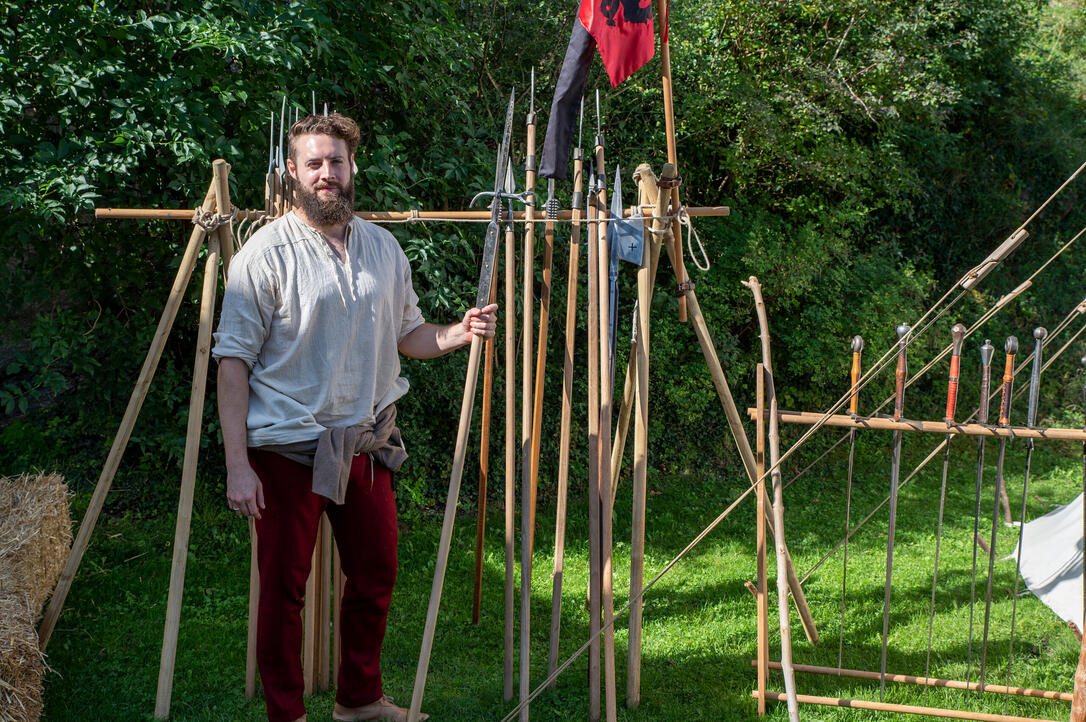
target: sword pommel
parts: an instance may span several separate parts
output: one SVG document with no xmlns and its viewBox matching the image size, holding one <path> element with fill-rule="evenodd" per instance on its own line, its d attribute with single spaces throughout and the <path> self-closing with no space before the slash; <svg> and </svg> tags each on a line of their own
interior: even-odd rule
<svg viewBox="0 0 1086 722">
<path fill-rule="evenodd" d="M 1019 345 L 1016 337 L 1012 335 L 1008 337 L 1005 343 L 1005 353 L 1012 356 L 1017 353 Z"/>
<path fill-rule="evenodd" d="M 857 335 L 852 338 L 851 347 L 853 354 L 850 374 L 851 386 L 850 412 L 854 417 L 858 412 L 858 384 L 861 373 L 860 365 L 861 359 L 861 355 L 864 343 L 861 335 Z"/>
<path fill-rule="evenodd" d="M 967 329 L 964 325 L 958 323 L 953 326 L 951 330 L 952 338 L 952 356 L 960 356 L 962 346 Z"/>
<path fill-rule="evenodd" d="M 978 422 L 982 424 L 988 424 L 990 385 L 990 368 L 992 360 L 994 356 L 994 349 L 989 339 L 985 339 L 984 345 L 980 348 L 982 365 L 981 372 L 980 404 L 978 411 Z"/>
<path fill-rule="evenodd" d="M 986 339 L 980 350 L 982 366 L 989 367 L 994 357 L 994 348 L 991 344 L 990 339 Z"/>
<path fill-rule="evenodd" d="M 1048 332 L 1044 327 L 1038 327 L 1033 330 L 1033 335 L 1036 340 L 1042 343 L 1047 336 Z"/>
</svg>

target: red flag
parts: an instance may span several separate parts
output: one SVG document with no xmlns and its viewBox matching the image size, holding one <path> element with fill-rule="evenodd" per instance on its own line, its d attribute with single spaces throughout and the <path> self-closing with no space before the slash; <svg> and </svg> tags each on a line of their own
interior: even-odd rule
<svg viewBox="0 0 1086 722">
<path fill-rule="evenodd" d="M 652 16 L 653 0 L 581 0 L 578 14 L 579 20 L 595 41 L 612 86 L 616 86 L 647 62 L 654 54 L 654 32 Z"/>
</svg>

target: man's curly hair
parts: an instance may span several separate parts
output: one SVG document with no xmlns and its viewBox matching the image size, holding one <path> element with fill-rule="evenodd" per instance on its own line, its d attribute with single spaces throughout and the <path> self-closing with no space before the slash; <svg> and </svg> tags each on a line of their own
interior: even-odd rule
<svg viewBox="0 0 1086 722">
<path fill-rule="evenodd" d="M 296 155 L 296 137 L 304 135 L 325 135 L 344 140 L 348 148 L 349 154 L 352 158 L 360 142 L 360 131 L 354 120 L 339 113 L 333 113 L 326 116 L 322 115 L 310 115 L 302 118 L 293 124 L 289 131 L 288 157 L 297 162 Z"/>
</svg>

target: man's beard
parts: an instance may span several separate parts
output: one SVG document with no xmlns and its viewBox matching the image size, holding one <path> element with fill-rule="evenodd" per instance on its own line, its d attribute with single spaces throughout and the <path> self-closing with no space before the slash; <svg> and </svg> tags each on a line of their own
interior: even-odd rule
<svg viewBox="0 0 1086 722">
<path fill-rule="evenodd" d="M 331 188 L 337 191 L 333 196 L 322 196 L 317 188 L 310 189 L 305 187 L 300 183 L 296 184 L 294 192 L 296 202 L 310 222 L 318 226 L 334 226 L 348 223 L 353 216 L 354 194 L 354 188 L 353 179 L 349 179 L 346 187 L 339 187 L 335 185 L 324 185 L 319 188 Z"/>
</svg>

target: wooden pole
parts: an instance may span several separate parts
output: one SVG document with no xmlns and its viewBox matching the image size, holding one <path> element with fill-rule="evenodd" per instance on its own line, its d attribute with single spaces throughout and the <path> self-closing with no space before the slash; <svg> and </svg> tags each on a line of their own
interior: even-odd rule
<svg viewBox="0 0 1086 722">
<path fill-rule="evenodd" d="M 977 691 L 1023 697 L 1064 701 L 1072 701 L 1073 694 L 1058 691 L 987 684 L 982 685 L 975 682 L 887 673 L 886 680 L 897 683 L 908 683 L 923 686 L 972 691 Z M 819 674 L 869 680 L 878 680 L 882 677 L 879 672 L 872 671 L 810 665 L 793 665 L 795 672 Z M 769 669 L 780 670 L 780 662 L 769 662 Z"/>
<path fill-rule="evenodd" d="M 450 549 L 462 474 L 465 461 L 474 399 L 483 344 L 481 337 L 472 336 L 466 378 L 448 494 L 436 561 L 434 575 L 408 718 L 408 722 L 418 722 L 434 637 L 436 632 L 437 618 Z"/>
<path fill-rule="evenodd" d="M 1053 440 L 1086 441 L 1086 430 L 1071 428 L 1034 428 L 1019 426 L 994 426 L 974 423 L 949 425 L 944 421 L 905 420 L 899 421 L 881 417 L 866 417 L 856 418 L 846 415 L 829 415 L 823 423 L 827 426 L 867 429 L 896 430 L 938 434 L 957 434 L 973 436 L 1048 439 Z M 820 421 L 824 415 L 820 413 L 779 410 L 777 414 L 780 423 L 789 423 L 811 425 Z M 755 409 L 748 408 L 747 413 L 753 418 L 756 413 Z"/>
<path fill-rule="evenodd" d="M 534 532 L 536 490 L 532 476 L 531 450 L 532 446 L 532 336 L 534 312 L 534 206 L 526 206 L 526 221 L 523 245 L 522 271 L 523 275 L 522 315 L 521 454 L 522 511 L 520 612 L 519 701 L 524 704 L 530 692 L 530 617 L 532 552 Z M 526 192 L 534 192 L 536 178 L 535 157 L 535 112 L 529 112 L 527 126 Z M 520 713 L 521 722 L 528 720 L 528 706 L 524 705 Z"/>
<path fill-rule="evenodd" d="M 582 200 L 574 204 L 574 218 L 568 256 L 568 272 L 566 306 L 565 349 L 563 369 L 563 389 L 559 444 L 559 455 L 557 485 L 555 546 L 552 582 L 552 609 L 547 672 L 549 677 L 553 676 L 557 666 L 562 600 L 562 589 L 564 565 L 565 530 L 568 499 L 568 481 L 573 383 L 573 362 L 575 351 L 578 276 L 579 270 L 580 222 Z M 582 196 L 583 178 L 583 152 L 577 147 L 574 151 L 573 166 L 573 193 L 579 200 Z M 557 682 L 556 678 L 551 687 L 556 688 Z"/>
<path fill-rule="evenodd" d="M 211 234 L 204 273 L 196 354 L 194 364 L 181 483 L 175 532 L 166 617 L 160 663 L 154 715 L 156 719 L 166 719 L 169 715 L 187 557 L 191 525 L 193 499 L 202 425 L 204 400 L 210 354 L 213 321 L 218 278 L 220 234 Z M 227 182 L 228 167 L 224 160 L 216 160 L 213 165 L 218 208 L 229 207 L 229 192 Z"/>
<path fill-rule="evenodd" d="M 249 517 L 247 526 L 249 531 L 250 543 L 249 601 L 248 608 L 245 684 L 244 694 L 246 699 L 251 699 L 255 696 L 257 667 L 256 662 L 257 624 L 260 581 L 259 577 L 257 539 L 254 518 Z"/>
<path fill-rule="evenodd" d="M 601 609 L 600 502 L 600 470 L 599 459 L 602 449 L 600 445 L 600 335 L 598 255 L 599 247 L 596 241 L 598 230 L 598 204 L 595 192 L 595 178 L 593 177 L 588 195 L 587 292 L 587 315 L 588 409 L 589 464 L 588 494 L 589 498 L 589 629 L 590 641 L 588 665 L 589 691 L 589 719 L 595 722 L 600 719 L 600 613 Z"/>
<path fill-rule="evenodd" d="M 970 720 L 981 722 L 1053 722 L 1055 721 L 972 711 L 963 711 L 939 708 L 887 703 L 856 699 L 851 699 L 805 695 L 797 695 L 798 703 L 900 713 L 924 715 L 946 718 Z M 774 701 L 785 701 L 786 695 L 769 691 L 767 698 Z"/>
<path fill-rule="evenodd" d="M 541 445 L 543 399 L 544 392 L 552 283 L 554 236 L 555 229 L 553 219 L 548 219 L 545 226 L 540 310 L 532 397 L 533 401 L 530 461 L 530 483 L 532 491 L 532 507 L 531 530 L 534 539 L 535 521 L 535 502 L 537 498 Z M 534 542 L 529 548 L 534 548 Z"/>
<path fill-rule="evenodd" d="M 311 554 L 311 568 L 306 584 L 303 612 L 303 621 L 304 629 L 302 653 L 304 688 L 304 694 L 308 696 L 312 694 L 314 690 L 316 677 L 316 649 L 317 629 L 316 614 L 317 578 L 321 540 L 319 532 Z"/>
<path fill-rule="evenodd" d="M 504 530 L 505 534 L 504 647 L 503 674 L 503 698 L 508 701 L 513 698 L 514 611 L 515 552 L 514 554 L 516 454 L 515 448 L 516 420 L 515 375 L 516 364 L 515 324 L 515 241 L 513 227 L 510 222 L 505 229 L 505 315 L 505 378 L 505 489 Z"/>
<path fill-rule="evenodd" d="M 491 215 L 489 211 L 356 211 L 355 215 L 363 220 L 374 222 L 437 221 L 464 222 L 470 221 L 489 222 Z M 180 209 L 100 208 L 95 210 L 95 218 L 99 220 L 172 220 L 191 221 L 194 212 L 192 209 Z M 730 215 L 730 208 L 726 206 L 713 206 L 709 207 L 688 207 L 686 211 L 690 217 L 722 217 Z M 239 210 L 236 220 L 257 220 L 263 218 L 263 211 L 247 210 Z M 558 210 L 556 220 L 569 221 L 574 219 L 574 210 Z M 514 221 L 527 221 L 527 211 L 516 211 L 511 214 Z M 623 211 L 627 217 L 633 214 L 634 209 L 628 208 Z M 650 206 L 638 210 L 651 210 Z"/>
<path fill-rule="evenodd" d="M 335 584 L 333 564 L 333 537 L 332 528 L 327 515 L 322 515 L 320 526 L 321 541 L 319 586 L 317 621 L 319 632 L 317 640 L 317 656 L 318 662 L 316 686 L 319 690 L 329 690 L 331 683 L 331 630 L 332 626 L 331 609 L 331 601 Z"/>
<path fill-rule="evenodd" d="M 44 651 L 54 629 L 102 508 L 150 385 L 194 267 L 199 249 L 206 234 L 202 227 L 194 226 L 161 317 L 120 425 L 86 511 L 39 628 L 40 647 Z M 204 199 L 203 210 L 212 211 L 215 207 L 215 188 L 213 182 Z"/>
<path fill-rule="evenodd" d="M 673 101 L 671 65 L 667 23 L 668 19 L 668 0 L 657 0 L 657 14 L 659 22 L 662 83 L 668 163 L 677 169 L 677 150 Z M 676 281 L 680 287 L 688 280 L 682 258 L 680 226 L 677 216 L 671 223 L 671 242 L 669 246 L 669 253 L 676 275 Z M 687 321 L 687 306 L 685 296 L 680 295 L 678 300 L 679 308 L 679 320 L 683 322 Z M 672 207 L 676 213 L 680 207 L 678 186 L 674 186 L 670 193 Z"/>
<path fill-rule="evenodd" d="M 756 597 L 757 645 L 757 690 L 758 716 L 764 716 L 766 712 L 765 698 L 769 659 L 768 654 L 768 610 L 767 577 L 765 488 L 764 476 L 765 466 L 765 426 L 764 415 L 759 413 L 756 422 L 756 444 L 758 483 L 759 487 L 756 499 L 756 556 L 757 574 Z M 759 363 L 756 370 L 756 403 L 760 413 L 765 407 L 765 378 L 763 364 Z"/>
<path fill-rule="evenodd" d="M 634 448 L 632 502 L 630 594 L 631 599 L 628 640 L 626 706 L 632 710 L 639 706 L 640 696 L 643 601 L 640 595 L 643 589 L 647 492 L 648 420 L 650 317 L 652 285 L 651 262 L 646 261 L 637 271 L 638 304 L 636 344 L 636 413 L 634 421 Z"/>
<path fill-rule="evenodd" d="M 794 672 L 792 668 L 792 655 L 785 557 L 783 505 L 783 484 L 779 466 L 779 435 L 776 414 L 777 405 L 772 367 L 769 327 L 760 285 L 757 277 L 751 276 L 746 284 L 753 294 L 760 331 L 763 370 L 765 374 L 765 391 L 767 395 L 770 415 L 769 419 L 768 440 L 773 491 L 773 520 L 777 570 L 777 580 L 781 650 L 781 664 L 784 677 L 789 716 L 792 722 L 798 722 L 799 718 Z"/>
<path fill-rule="evenodd" d="M 604 628 L 603 642 L 605 709 L 607 722 L 613 722 L 617 717 L 617 697 L 614 646 L 613 606 L 612 529 L 613 513 L 610 488 L 610 458 L 613 390 L 609 340 L 610 314 L 608 224 L 604 221 L 608 218 L 607 197 L 604 182 L 605 156 L 602 136 L 597 139 L 595 151 L 597 173 L 599 177 L 596 192 L 598 217 L 602 220 L 597 225 L 597 239 L 599 246 L 597 255 L 599 332 L 600 400 L 598 446 L 600 523 L 601 599 Z"/>
<path fill-rule="evenodd" d="M 343 594 L 346 582 L 346 578 L 341 566 L 341 555 L 333 538 L 333 573 L 334 577 L 332 602 L 334 631 L 332 638 L 332 663 L 331 678 L 337 681 L 342 658 L 342 641 L 340 620 Z"/>
<path fill-rule="evenodd" d="M 1080 650 L 1080 654 L 1074 677 L 1073 696 L 1070 717 L 1070 722 L 1084 722 L 1086 718 L 1086 634 L 1084 634 Z"/>
<path fill-rule="evenodd" d="M 475 560 L 473 588 L 472 625 L 479 625 L 480 619 L 484 541 L 489 462 L 491 416 L 495 347 L 495 337 L 486 338 L 484 346 L 484 361 L 479 470 L 480 470 L 477 503 L 477 514 Z M 490 302 L 496 301 L 497 287 L 496 281 L 492 286 Z"/>
</svg>

